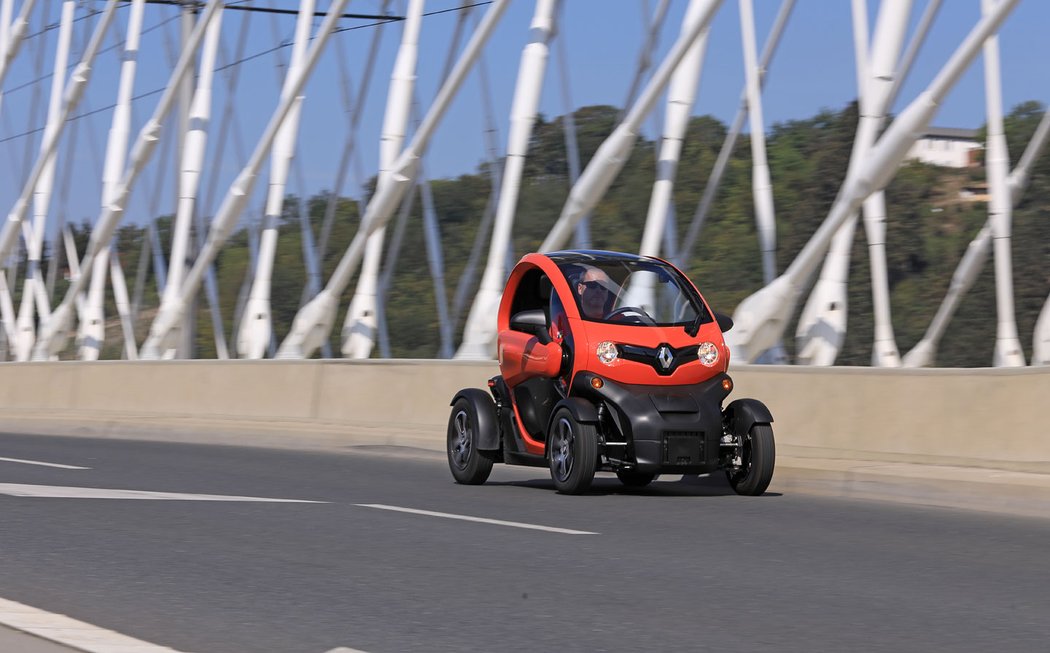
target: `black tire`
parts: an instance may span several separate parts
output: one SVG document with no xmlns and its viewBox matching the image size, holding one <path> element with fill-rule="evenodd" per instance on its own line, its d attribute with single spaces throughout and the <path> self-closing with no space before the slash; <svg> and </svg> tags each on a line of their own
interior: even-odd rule
<svg viewBox="0 0 1050 653">
<path fill-rule="evenodd" d="M 562 408 L 555 412 L 551 422 L 551 431 L 547 437 L 548 458 L 551 474 L 556 490 L 563 494 L 581 494 L 588 490 L 593 480 L 597 465 L 598 454 L 597 441 L 597 431 L 594 425 L 577 422 L 570 410 Z"/>
<path fill-rule="evenodd" d="M 615 473 L 623 485 L 633 488 L 642 488 L 648 486 L 659 475 L 655 473 L 646 473 L 635 471 L 630 471 L 620 470 Z"/>
<path fill-rule="evenodd" d="M 775 445 L 772 427 L 767 424 L 757 424 L 752 426 L 747 434 L 743 436 L 742 466 L 738 469 L 727 469 L 727 477 L 734 490 L 740 495 L 755 496 L 763 494 L 769 485 L 773 476 L 775 461 Z"/>
<path fill-rule="evenodd" d="M 461 484 L 476 485 L 484 483 L 490 475 L 493 464 L 494 452 L 477 450 L 478 436 L 478 408 L 472 400 L 462 396 L 453 405 L 448 425 L 446 447 L 450 471 L 456 481 Z"/>
</svg>

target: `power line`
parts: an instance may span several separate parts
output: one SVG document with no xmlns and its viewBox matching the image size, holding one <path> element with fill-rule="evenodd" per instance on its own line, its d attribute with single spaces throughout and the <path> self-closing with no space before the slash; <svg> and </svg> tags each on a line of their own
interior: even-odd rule
<svg viewBox="0 0 1050 653">
<path fill-rule="evenodd" d="M 58 22 L 54 22 L 44 26 L 39 32 L 28 35 L 23 38 L 23 41 L 27 41 L 31 39 L 44 34 L 58 28 L 61 24 Z M 75 23 L 85 20 L 103 12 L 95 9 L 86 14 L 74 19 L 72 22 Z"/>
<path fill-rule="evenodd" d="M 286 40 L 273 47 L 247 56 L 241 59 L 219 67 L 215 68 L 213 72 L 220 72 L 232 67 L 248 62 L 292 45 L 291 40 Z M 462 5 L 458 7 L 423 13 L 424 18 L 452 12 L 468 10 L 473 8 L 492 4 L 493 0 L 484 0 L 470 5 Z M 392 16 L 376 22 L 363 25 L 335 29 L 332 33 L 346 32 L 404 20 L 403 17 Z M 21 133 L 0 139 L 1 144 L 36 134 L 44 130 L 44 125 Z M 69 117 L 66 122 L 78 120 L 92 115 L 110 110 L 116 107 L 116 103 L 87 112 Z M 136 101 L 162 92 L 165 87 L 161 87 L 133 97 L 132 101 Z M 45 75 L 34 81 L 18 86 L 5 93 L 16 91 L 51 77 L 53 75 Z M 151 3 L 182 4 L 177 0 L 147 0 Z M 150 28 L 149 31 L 156 30 L 179 16 L 168 19 Z M 112 49 L 122 44 L 118 44 L 107 49 Z M 88 14 L 85 18 L 95 14 Z M 232 8 L 228 3 L 227 8 Z"/>
<path fill-rule="evenodd" d="M 235 10 L 290 15 L 298 15 L 299 11 L 295 9 L 283 9 L 271 7 L 234 6 L 241 3 L 227 3 L 223 8 Z M 149 4 L 161 4 L 177 6 L 188 9 L 199 10 L 205 6 L 204 2 L 193 0 L 145 0 Z M 374 20 L 378 19 L 402 21 L 405 17 L 395 16 L 347 13 L 341 15 L 342 18 Z M 314 12 L 314 16 L 326 16 L 325 12 Z"/>
<path fill-rule="evenodd" d="M 5 95 L 10 95 L 38 83 L 48 80 L 53 77 L 53 73 L 49 73 L 42 76 L 4 91 Z M 179 18 L 179 16 L 172 16 L 165 20 L 148 28 L 143 29 L 141 34 L 144 35 L 156 30 Z M 124 41 L 99 50 L 99 55 L 124 46 Z M 67 66 L 66 71 L 72 70 L 77 64 L 74 63 Z M 102 12 L 94 12 L 97 14 Z"/>
<path fill-rule="evenodd" d="M 460 6 L 442 10 L 436 10 L 422 14 L 423 17 L 428 17 L 453 12 L 468 10 L 478 7 L 492 4 L 493 0 L 484 0 L 473 4 Z M 387 20 L 382 20 L 372 23 L 357 26 L 340 28 L 333 30 L 333 34 L 382 25 L 391 22 L 396 21 L 389 19 Z M 403 20 L 402 17 L 396 20 Z"/>
</svg>

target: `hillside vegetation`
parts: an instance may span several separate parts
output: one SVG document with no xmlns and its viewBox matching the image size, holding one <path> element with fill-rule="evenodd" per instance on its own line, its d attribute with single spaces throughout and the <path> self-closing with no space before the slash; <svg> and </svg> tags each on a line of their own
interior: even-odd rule
<svg viewBox="0 0 1050 653">
<path fill-rule="evenodd" d="M 986 203 L 961 201 L 957 190 L 968 184 L 984 181 L 984 168 L 957 170 L 907 162 L 887 189 L 887 251 L 894 329 L 902 355 L 922 336 L 938 307 L 964 250 L 988 217 Z M 827 215 L 845 174 L 857 120 L 855 104 L 840 111 L 826 111 L 809 119 L 774 125 L 767 139 L 777 221 L 777 268 L 783 271 Z M 746 137 L 740 139 L 729 168 L 686 270 L 718 311 L 731 312 L 738 302 L 761 286 L 762 273 L 752 205 L 750 151 Z M 385 311 L 392 356 L 434 358 L 440 345 L 432 279 L 427 265 L 419 201 L 412 203 Z M 1041 158 L 1013 218 L 1013 264 L 1018 328 L 1027 358 L 1031 356 L 1032 330 L 1050 289 L 1050 157 Z M 513 237 L 514 257 L 536 250 L 559 214 L 570 189 L 562 119 L 540 119 L 535 128 L 525 171 Z M 655 143 L 640 138 L 622 172 L 593 213 L 589 226 L 593 248 L 634 251 L 640 242 L 655 171 Z M 431 181 L 444 251 L 446 292 L 451 301 L 465 266 L 492 188 L 487 164 L 475 174 Z M 306 279 L 299 218 L 301 205 L 318 235 L 327 197 L 322 195 L 304 200 L 287 198 L 273 280 L 273 309 L 277 342 L 284 337 L 301 302 Z M 996 322 L 993 266 L 989 262 L 948 328 L 937 361 L 942 366 L 990 366 Z M 673 205 L 680 239 L 688 228 L 727 129 L 721 122 L 706 116 L 691 119 L 677 176 Z M 857 228 L 851 261 L 848 334 L 837 364 L 868 365 L 871 357 L 872 326 L 869 272 L 863 228 Z M 242 229 L 233 235 L 216 263 L 218 287 L 227 338 L 249 263 L 248 229 Z M 575 119 L 583 166 L 614 127 L 619 110 L 607 105 L 578 109 Z M 359 225 L 358 199 L 341 198 L 323 269 L 326 280 Z M 1038 103 L 1027 103 L 1014 108 L 1006 122 L 1011 159 L 1018 160 L 1043 113 Z M 134 284 L 146 228 L 128 224 L 119 230 L 118 247 L 129 286 Z M 196 338 L 199 358 L 215 356 L 214 338 L 206 301 L 201 300 Z M 158 301 L 152 269 L 147 275 L 138 327 L 140 344 Z M 119 329 L 110 322 L 105 357 L 120 358 Z M 169 249 L 170 216 L 155 220 L 165 251 Z M 801 304 L 785 334 L 785 345 L 792 354 L 795 323 Z M 86 223 L 75 230 L 81 253 L 89 233 Z M 341 313 L 332 335 L 332 349 L 337 354 Z M 352 283 L 341 301 L 344 312 L 355 287 Z M 466 309 L 455 326 L 457 339 L 461 333 Z M 485 242 L 478 268 L 479 275 L 488 249 Z M 106 317 L 116 316 L 111 299 Z"/>
</svg>

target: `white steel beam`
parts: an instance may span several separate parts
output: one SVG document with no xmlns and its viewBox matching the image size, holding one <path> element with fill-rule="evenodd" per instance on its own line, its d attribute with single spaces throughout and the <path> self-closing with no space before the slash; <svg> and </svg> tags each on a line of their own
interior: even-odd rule
<svg viewBox="0 0 1050 653">
<path fill-rule="evenodd" d="M 677 264 L 684 268 L 688 262 L 728 165 L 737 140 L 747 117 L 748 108 L 747 101 L 747 83 L 741 92 L 740 105 L 707 181 L 704 191 L 681 246 L 675 257 Z M 765 43 L 759 65 L 760 74 L 759 83 L 763 85 L 773 56 L 779 43 L 782 34 L 796 0 L 784 0 Z"/>
<path fill-rule="evenodd" d="M 798 364 L 829 366 L 833 364 L 846 334 L 848 310 L 848 287 L 849 265 L 857 220 L 855 213 L 837 229 L 831 242 L 819 276 L 804 306 L 796 327 L 796 360 Z M 864 96 L 870 90 L 870 54 L 867 0 L 852 0 L 852 22 L 858 101 L 862 114 L 871 103 L 865 104 Z M 860 124 L 853 143 L 854 151 L 859 151 Z"/>
<path fill-rule="evenodd" d="M 659 0 L 658 4 L 651 17 L 647 15 L 648 3 L 643 0 L 643 18 L 648 21 L 646 32 L 646 37 L 639 55 L 634 74 L 623 104 L 624 110 L 634 102 L 640 85 L 646 73 L 652 65 L 652 56 L 657 46 L 660 32 L 666 17 L 670 4 L 669 0 Z"/>
<path fill-rule="evenodd" d="M 385 225 L 407 191 L 412 187 L 422 155 L 457 91 L 507 7 L 507 0 L 495 0 L 449 75 L 409 144 L 398 158 L 390 172 L 379 176 L 376 192 L 369 202 L 359 228 L 324 289 L 297 313 L 290 332 L 278 351 L 278 357 L 301 358 L 312 354 L 328 336 L 334 323 L 338 306 L 338 298 L 349 283 L 352 275 L 360 263 L 367 238 L 378 229 Z"/>
<path fill-rule="evenodd" d="M 142 349 L 141 356 L 147 359 L 159 358 L 161 352 L 172 347 L 178 336 L 177 327 L 185 310 L 195 296 L 206 271 L 231 233 L 249 198 L 265 158 L 273 146 L 278 132 L 288 114 L 298 102 L 298 97 L 319 59 L 347 0 L 333 1 L 308 50 L 302 70 L 295 77 L 274 112 L 250 159 L 231 186 L 211 225 L 206 242 L 184 281 L 180 297 L 166 310 L 162 307 L 151 327 L 149 336 Z"/>
<path fill-rule="evenodd" d="M 431 275 L 438 318 L 440 345 L 436 356 L 447 359 L 452 357 L 452 325 L 450 321 L 444 271 L 444 262 L 438 218 L 429 181 L 426 176 L 424 164 L 421 160 L 417 180 L 421 199 L 422 219 L 428 266 Z M 377 282 L 376 320 L 381 343 L 381 353 L 389 357 L 389 339 L 386 328 L 384 303 L 390 286 L 391 275 L 397 263 L 397 259 L 389 259 Z M 450 43 L 441 79 L 446 79 L 455 61 L 455 54 L 459 50 L 461 34 L 470 11 L 463 11 L 460 15 Z M 479 75 L 486 106 L 488 100 L 483 57 L 479 54 Z M 419 125 L 418 100 L 415 96 L 411 107 L 415 123 Z M 495 122 L 486 108 L 486 119 L 490 125 Z"/>
<path fill-rule="evenodd" d="M 867 8 L 865 0 L 853 0 L 854 39 L 860 116 L 850 160 L 864 161 L 885 120 L 893 94 L 908 70 L 898 63 L 911 8 L 911 0 L 884 0 L 880 7 L 872 45 L 868 47 Z M 800 317 L 796 330 L 796 350 L 799 363 L 826 366 L 834 363 L 846 335 L 848 308 L 847 286 L 849 261 L 856 219 L 856 214 L 842 225 L 832 241 L 824 266 Z M 891 322 L 885 253 L 885 200 L 881 189 L 863 201 L 864 223 L 868 242 L 874 318 L 874 337 L 872 365 L 878 367 L 897 367 L 901 365 Z"/>
<path fill-rule="evenodd" d="M 271 292 L 273 269 L 278 239 L 278 227 L 283 208 L 288 174 L 295 152 L 302 98 L 300 96 L 294 103 L 278 130 L 271 155 L 270 177 L 258 258 L 244 314 L 239 326 L 236 349 L 241 358 L 262 359 L 272 338 Z M 281 95 L 283 101 L 301 74 L 307 45 L 309 41 L 314 9 L 314 0 L 303 0 L 299 7 L 292 52 Z"/>
<path fill-rule="evenodd" d="M 7 275 L 0 273 L 0 320 L 2 324 L 6 345 L 9 350 L 15 338 L 16 315 L 14 309 L 10 290 L 7 285 Z"/>
<path fill-rule="evenodd" d="M 124 358 L 128 360 L 137 360 L 137 350 L 125 277 L 119 256 L 115 253 L 109 257 L 110 271 L 110 276 L 113 281 L 112 285 L 115 305 L 121 322 L 121 326 L 124 338 Z"/>
<path fill-rule="evenodd" d="M 131 124 L 131 101 L 137 67 L 138 53 L 143 20 L 145 0 L 134 0 L 128 14 L 128 26 L 126 35 L 116 102 L 107 144 L 102 183 L 102 208 L 112 201 L 124 167 Z M 110 248 L 101 249 L 95 261 L 90 285 L 78 334 L 79 356 L 80 360 L 97 360 L 105 338 L 104 309 L 105 286 Z M 134 343 L 127 349 L 129 359 L 134 358 L 131 354 Z M 119 292 L 115 284 L 114 291 Z"/>
<path fill-rule="evenodd" d="M 15 338 L 12 344 L 17 361 L 29 360 L 36 333 L 37 312 L 44 321 L 50 311 L 40 267 L 42 247 L 54 183 L 57 146 L 41 152 L 44 164 L 33 192 L 33 208 L 32 227 L 26 231 L 27 264 L 20 308 L 18 313 Z M 47 118 L 42 146 L 61 128 L 56 121 L 60 120 L 62 99 L 71 41 L 73 20 L 76 3 L 71 0 L 66 0 L 62 6 L 58 39 L 56 49 Z"/>
<path fill-rule="evenodd" d="M 480 285 L 467 319 L 462 343 L 456 354 L 456 358 L 491 359 L 495 353 L 496 324 L 493 318 L 500 302 L 505 279 L 506 255 L 511 237 L 525 159 L 540 100 L 549 53 L 549 40 L 554 29 L 555 11 L 557 7 L 555 0 L 537 0 L 530 28 L 530 39 L 522 53 L 511 111 L 507 149 L 492 238 Z"/>
<path fill-rule="evenodd" d="M 69 77 L 62 100 L 60 111 L 53 130 L 45 132 L 39 155 L 14 206 L 8 215 L 0 234 L 0 260 L 5 260 L 10 254 L 15 244 L 28 210 L 29 199 L 43 174 L 49 160 L 56 150 L 65 126 L 73 110 L 79 103 L 92 74 L 94 61 L 106 32 L 115 15 L 117 0 L 108 0 L 104 12 L 97 25 L 86 50 L 81 59 Z"/>
<path fill-rule="evenodd" d="M 7 56 L 7 45 L 9 41 L 9 32 L 11 28 L 13 5 L 13 0 L 0 0 L 0 58 L 6 62 Z M 3 105 L 2 104 L 3 97 L 2 78 L 0 78 L 0 112 L 2 112 Z M 5 72 L 7 67 L 6 63 L 0 63 L 0 66 L 4 66 Z"/>
<path fill-rule="evenodd" d="M 486 62 L 482 57 L 478 68 L 485 119 L 483 133 L 488 155 L 488 170 L 491 187 L 471 249 L 467 262 L 458 280 L 451 311 L 450 321 L 454 329 L 459 325 L 468 301 L 473 299 L 480 281 L 476 270 L 484 247 L 490 241 L 503 175 L 503 162 L 500 155 L 499 138 L 491 100 L 491 93 Z"/>
<path fill-rule="evenodd" d="M 347 141 L 343 148 L 332 192 L 327 201 L 318 244 L 318 259 L 323 262 L 327 252 L 331 229 L 334 222 L 336 209 L 348 174 L 352 156 L 357 152 L 358 127 L 376 66 L 377 56 L 382 36 L 385 31 L 381 26 L 374 33 L 370 45 L 364 74 L 359 83 L 357 97 L 351 97 L 345 63 L 346 57 L 342 54 L 341 42 L 337 39 L 336 43 L 344 111 L 350 114 Z M 379 13 L 385 13 L 389 0 L 384 0 Z M 321 288 L 323 281 L 320 277 L 317 281 L 317 291 Z"/>
<path fill-rule="evenodd" d="M 26 35 L 29 24 L 29 18 L 37 0 L 24 0 L 17 17 L 8 25 L 12 8 L 10 4 L 11 0 L 6 0 L 3 7 L 4 29 L 5 38 L 3 48 L 0 52 L 0 89 L 13 62 L 19 51 Z"/>
<path fill-rule="evenodd" d="M 745 73 L 745 82 L 748 98 L 751 153 L 752 157 L 752 188 L 756 222 L 762 259 L 764 283 L 771 283 L 776 275 L 775 253 L 776 245 L 776 229 L 772 187 L 766 153 L 764 120 L 762 106 L 754 22 L 753 4 L 751 0 L 740 0 L 739 4 Z"/>
<path fill-rule="evenodd" d="M 1018 335 L 1015 312 L 1011 248 L 1012 212 L 1011 191 L 1008 183 L 1009 159 L 1003 122 L 1003 116 L 998 36 L 993 33 L 985 40 L 983 48 L 987 115 L 987 139 L 986 170 L 990 194 L 988 206 L 991 228 L 996 287 L 997 330 L 992 364 L 998 367 L 1017 367 L 1025 365 L 1025 359 Z M 996 0 L 982 0 L 982 14 L 986 16 L 1000 3 Z"/>
<path fill-rule="evenodd" d="M 560 216 L 541 246 L 539 251 L 551 251 L 563 247 L 568 241 L 577 222 L 595 206 L 626 162 L 629 154 L 641 130 L 642 123 L 651 111 L 671 76 L 702 31 L 708 26 L 722 0 L 717 0 L 705 6 L 706 11 L 688 32 L 680 36 L 645 87 L 638 100 L 615 130 L 599 147 L 581 176 L 579 181 L 572 189 Z"/>
<path fill-rule="evenodd" d="M 1033 164 L 1043 152 L 1050 141 L 1050 108 L 1044 113 L 1025 150 L 1014 169 L 1010 174 L 1007 180 L 1010 190 L 1012 203 L 1016 205 L 1026 189 L 1030 178 Z"/>
<path fill-rule="evenodd" d="M 440 347 L 436 357 L 443 359 L 448 359 L 453 357 L 452 330 L 449 320 L 444 271 L 444 261 L 441 246 L 441 237 L 431 188 L 421 163 L 419 174 L 424 236 L 428 264 L 433 284 L 439 324 Z"/>
<path fill-rule="evenodd" d="M 222 319 L 218 287 L 214 266 L 208 266 L 204 280 L 205 293 L 209 306 L 209 312 L 211 317 L 216 351 L 216 357 L 220 360 L 228 360 L 230 356 L 224 331 L 224 323 Z M 202 248 L 205 241 L 205 234 L 207 229 L 202 212 L 198 209 L 195 213 L 195 222 L 196 244 L 198 251 Z"/>
<path fill-rule="evenodd" d="M 568 180 L 570 190 L 577 182 L 581 173 L 581 166 L 575 119 L 575 106 L 571 96 L 566 50 L 566 39 L 564 25 L 558 31 L 555 45 L 559 71 L 559 82 L 564 110 L 563 117 L 563 127 L 568 173 Z M 587 249 L 591 247 L 589 223 L 589 216 L 585 215 L 578 223 L 575 235 L 575 244 L 578 248 Z"/>
<path fill-rule="evenodd" d="M 392 237 L 387 244 L 386 254 L 384 258 L 385 263 L 379 280 L 377 306 L 380 312 L 379 319 L 379 337 L 380 357 L 389 359 L 391 355 L 388 330 L 382 327 L 386 325 L 385 312 L 385 304 L 392 282 L 394 272 L 400 253 L 401 247 L 409 216 L 412 210 L 416 193 L 415 188 L 402 199 L 394 225 Z"/>
<path fill-rule="evenodd" d="M 642 256 L 660 256 L 660 244 L 665 238 L 673 201 L 674 184 L 682 146 L 697 93 L 707 45 L 708 30 L 704 29 L 700 34 L 672 75 L 669 84 L 663 132 L 657 156 L 656 173 L 639 251 Z M 651 313 L 654 302 L 654 281 L 652 275 L 635 275 L 639 280 L 629 286 L 625 305 L 642 307 Z M 689 4 L 681 29 L 683 33 L 688 33 L 694 23 L 700 19 L 712 0 L 695 0 Z"/>
<path fill-rule="evenodd" d="M 776 275 L 776 224 L 772 184 L 766 152 L 765 131 L 761 92 L 762 87 L 755 34 L 753 5 L 751 0 L 740 0 L 740 15 L 745 75 L 745 86 L 748 98 L 750 135 L 750 144 L 752 156 L 752 191 L 757 231 L 763 267 L 763 278 L 765 283 L 770 283 Z M 787 362 L 787 356 L 780 341 L 760 356 L 758 362 L 779 364 Z"/>
<path fill-rule="evenodd" d="M 203 38 L 206 26 L 221 5 L 221 0 L 210 0 L 203 10 L 186 47 L 182 52 L 170 79 L 152 116 L 139 133 L 136 141 L 131 150 L 130 161 L 114 194 L 114 200 L 101 213 L 92 232 L 82 264 L 81 274 L 73 279 L 62 302 L 42 326 L 41 334 L 33 353 L 34 360 L 45 360 L 63 349 L 69 336 L 74 301 L 90 278 L 94 260 L 103 247 L 110 243 L 114 232 L 123 215 L 126 202 L 134 183 L 150 158 L 158 141 L 162 123 L 172 108 L 180 80 L 189 72 L 192 59 Z"/>
<path fill-rule="evenodd" d="M 1050 138 L 1050 109 L 1044 115 L 1033 137 L 1021 158 L 1019 164 L 1011 174 L 1008 181 L 1012 192 L 1012 198 L 1015 204 L 1027 186 L 1033 162 L 1042 152 Z M 1050 365 L 1050 297 L 1048 297 L 1038 317 L 1033 334 L 1033 343 L 1032 364 L 1045 365 Z"/>
<path fill-rule="evenodd" d="M 661 243 L 667 223 L 667 214 L 673 198 L 674 182 L 682 146 L 700 80 L 707 44 L 708 29 L 703 29 L 670 78 L 663 134 L 657 161 L 656 180 L 652 191 L 644 230 L 639 252 L 642 256 L 659 256 Z M 682 26 L 683 33 L 687 33 L 692 27 L 709 9 L 714 0 L 693 0 L 688 7 Z M 651 305 L 651 297 L 647 297 L 646 305 Z"/>
<path fill-rule="evenodd" d="M 885 196 L 883 190 L 878 190 L 865 199 L 862 205 L 863 218 L 868 247 L 873 306 L 874 336 L 871 362 L 874 367 L 900 367 L 901 361 L 893 330 L 885 249 L 886 217 Z M 908 70 L 898 67 L 911 8 L 911 0 L 883 0 L 880 8 L 871 55 L 872 68 L 868 82 L 872 97 L 872 109 L 866 112 L 874 115 L 869 119 L 874 125 L 868 138 L 869 144 L 875 141 L 878 130 L 884 122 L 896 78 L 905 76 Z"/>
<path fill-rule="evenodd" d="M 857 219 L 857 215 L 853 215 L 836 230 L 819 276 L 800 315 L 796 328 L 796 360 L 798 364 L 825 366 L 833 365 L 846 335 L 848 311 L 848 287 L 849 265 Z M 872 91 L 869 82 L 871 68 L 867 4 L 867 0 L 852 0 L 852 20 L 858 100 L 861 115 L 872 104 L 870 99 L 865 103 L 864 95 Z M 854 151 L 859 151 L 860 124 L 854 138 Z"/>
<path fill-rule="evenodd" d="M 245 316 L 244 310 L 246 305 L 249 291 L 251 287 L 258 257 L 259 229 L 254 218 L 248 218 L 247 223 L 247 242 L 249 259 L 234 308 L 233 321 L 233 334 L 239 333 L 240 325 Z"/>
<path fill-rule="evenodd" d="M 407 131 L 415 84 L 420 32 L 424 7 L 424 0 L 410 0 L 400 44 L 391 77 L 380 142 L 379 177 L 388 174 L 402 148 Z M 362 359 L 370 356 L 376 341 L 377 315 L 377 288 L 385 231 L 381 226 L 369 237 L 356 289 L 345 317 L 341 341 L 341 351 L 346 358 Z"/>
<path fill-rule="evenodd" d="M 927 88 L 900 113 L 871 149 L 865 160 L 849 167 L 843 186 L 826 219 L 785 272 L 773 282 L 745 299 L 734 312 L 735 328 L 726 335 L 738 360 L 751 361 L 780 338 L 794 308 L 809 279 L 819 264 L 835 232 L 859 207 L 862 201 L 873 192 L 885 188 L 909 149 L 925 130 L 944 98 L 976 57 L 985 39 L 996 31 L 1019 0 L 1005 0 L 977 23 Z"/>
<path fill-rule="evenodd" d="M 929 0 L 926 7 L 904 52 L 901 56 L 900 63 L 897 69 L 902 72 L 895 76 L 889 93 L 889 97 L 886 103 L 887 111 L 891 110 L 898 96 L 904 80 L 910 70 L 919 51 L 924 43 L 934 19 L 942 4 L 942 0 Z"/>
</svg>

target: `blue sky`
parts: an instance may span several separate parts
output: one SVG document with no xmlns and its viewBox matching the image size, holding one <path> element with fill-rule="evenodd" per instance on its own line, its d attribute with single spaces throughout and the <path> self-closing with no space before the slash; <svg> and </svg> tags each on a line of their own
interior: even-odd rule
<svg viewBox="0 0 1050 653">
<path fill-rule="evenodd" d="M 849 2 L 845 0 L 798 0 L 771 68 L 763 98 L 766 129 L 779 122 L 810 117 L 823 108 L 840 109 L 857 95 Z M 567 52 L 573 105 L 623 104 L 646 32 L 645 9 L 654 10 L 658 0 L 564 0 L 560 30 Z M 483 103 L 491 101 L 501 153 L 505 146 L 507 122 L 521 50 L 526 41 L 534 2 L 513 0 L 485 53 L 491 96 L 486 101 L 475 73 L 464 86 L 434 140 L 425 164 L 431 177 L 443 177 L 472 172 L 485 157 Z M 347 137 L 347 115 L 342 107 L 339 55 L 357 91 L 374 26 L 336 34 L 307 88 L 299 144 L 299 167 L 307 194 L 332 187 L 339 156 Z M 47 80 L 19 88 L 37 78 L 36 61 L 39 55 L 44 73 L 51 71 L 56 29 L 30 39 L 5 82 L 0 119 L 0 175 L 0 200 L 6 213 L 20 189 L 25 151 L 38 149 L 40 134 L 18 137 L 30 128 L 43 126 L 49 88 Z M 1002 28 L 1000 41 L 1005 109 L 1029 98 L 1045 103 L 1050 97 L 1050 45 L 1043 34 L 1050 23 L 1050 2 L 1023 0 Z M 725 0 L 714 19 L 694 114 L 711 114 L 728 123 L 737 108 L 743 81 L 738 4 Z M 111 112 L 105 111 L 79 121 L 77 142 L 67 138 L 62 157 L 72 156 L 69 180 L 59 165 L 59 186 L 69 187 L 64 195 L 56 192 L 52 213 L 64 209 L 70 218 L 94 220 L 98 213 L 100 168 Z M 980 0 L 946 0 L 894 109 L 898 111 L 929 82 L 980 16 Z M 247 156 L 276 104 L 282 74 L 272 52 L 243 62 L 234 105 Z M 365 179 L 377 169 L 379 134 L 391 68 L 400 36 L 399 24 L 383 26 L 382 46 L 358 136 L 359 175 Z M 174 8 L 148 4 L 144 26 L 156 28 L 144 37 L 135 94 L 161 89 L 170 71 L 168 47 L 177 37 Z M 423 22 L 417 90 L 424 108 L 435 95 L 456 19 L 455 11 L 428 16 Z M 982 63 L 979 57 L 933 121 L 938 126 L 979 127 L 985 120 Z M 218 136 L 212 135 L 204 188 L 216 187 L 204 209 L 212 213 L 243 162 L 229 142 L 221 159 L 216 150 Z M 262 53 L 292 36 L 294 16 L 254 15 L 250 20 L 244 56 Z M 173 212 L 174 167 L 170 157 L 160 195 L 153 193 L 152 180 L 159 172 L 157 158 L 132 198 L 128 218 L 137 221 L 155 204 L 161 212 Z M 103 55 L 79 113 L 113 103 L 120 61 L 116 49 Z M 565 113 L 556 59 L 552 56 L 540 110 L 549 117 Z M 676 38 L 687 1 L 672 0 L 654 60 L 658 62 Z M 778 0 L 754 0 L 758 39 L 761 45 L 780 7 Z M 226 11 L 223 40 L 232 58 L 246 13 Z M 31 34 L 58 17 L 59 0 L 41 0 L 33 16 Z M 229 87 L 220 73 L 214 100 L 213 123 L 217 131 Z M 134 135 L 160 95 L 136 101 Z M 381 0 L 351 0 L 347 11 L 378 14 Z M 460 0 L 428 0 L 427 13 L 458 7 Z M 259 215 L 267 177 L 262 175 L 250 215 Z M 86 39 L 87 19 L 77 23 L 73 50 Z M 295 7 L 293 0 L 255 0 L 259 6 Z M 128 9 L 120 9 L 117 18 L 120 34 L 125 30 Z M 927 1 L 915 0 L 913 27 Z M 870 25 L 874 27 L 877 4 L 869 1 Z M 293 172 L 288 190 L 296 193 L 301 188 Z M 117 35 L 111 32 L 105 45 L 117 45 Z M 392 1 L 393 11 L 401 11 L 401 0 Z M 362 21 L 345 21 L 344 26 L 363 25 Z M 41 94 L 34 113 L 33 94 Z M 279 50 L 286 60 L 291 48 Z"/>
</svg>

